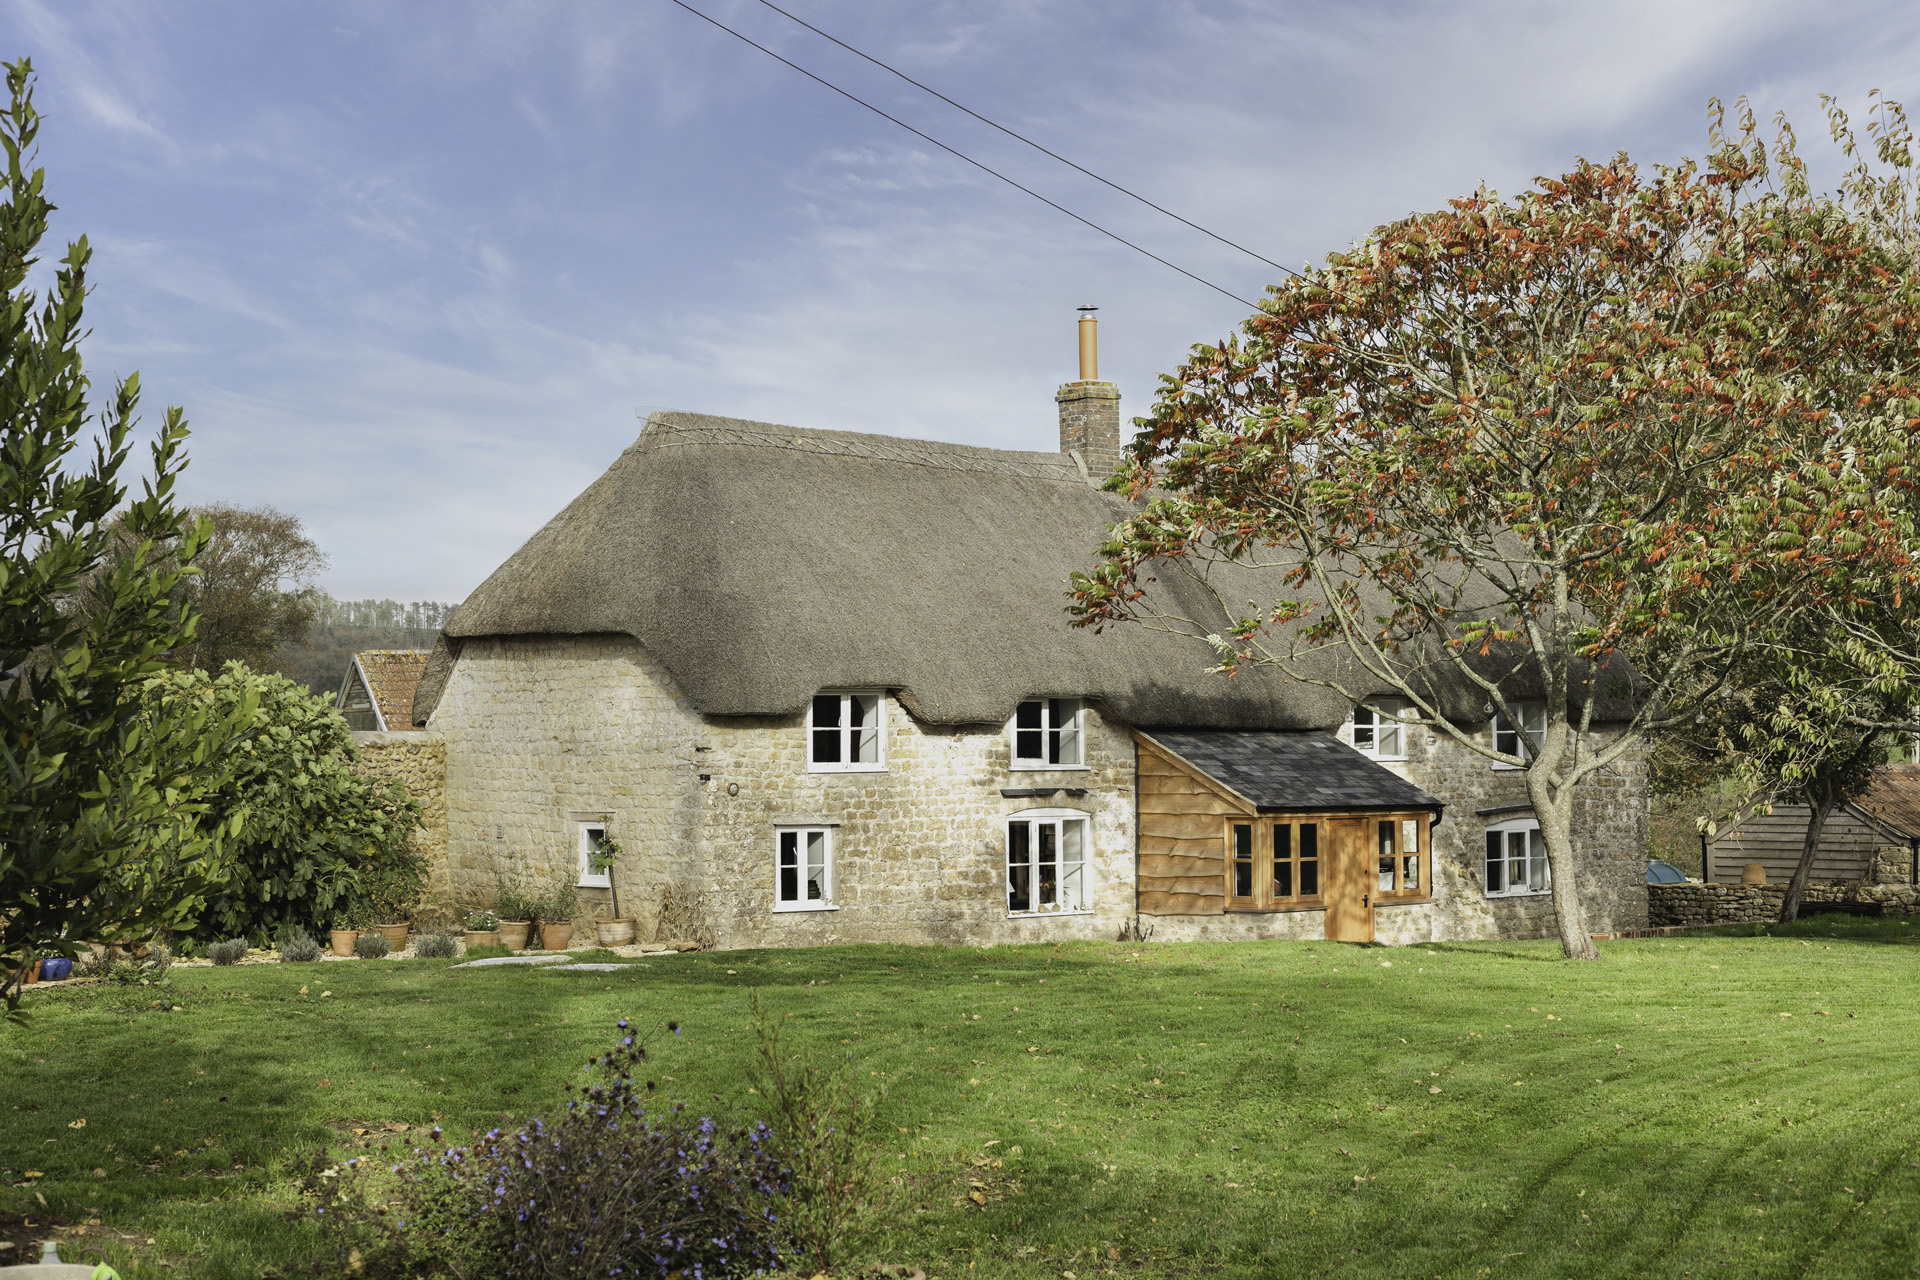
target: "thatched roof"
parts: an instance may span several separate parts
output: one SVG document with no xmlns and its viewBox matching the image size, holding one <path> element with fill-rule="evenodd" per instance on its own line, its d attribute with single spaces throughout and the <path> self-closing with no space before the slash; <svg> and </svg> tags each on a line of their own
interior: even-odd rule
<svg viewBox="0 0 1920 1280">
<path fill-rule="evenodd" d="M 1124 502 L 1095 488 L 1068 454 L 1006 451 L 661 411 L 612 466 L 485 581 L 454 614 L 421 683 L 412 719 L 423 724 L 436 704 L 461 641 L 482 636 L 625 633 L 640 641 L 702 712 L 720 715 L 798 714 L 821 688 L 891 688 L 918 719 L 935 724 L 1000 723 L 1020 700 L 1037 696 L 1086 696 L 1111 717 L 1137 727 L 1331 729 L 1350 709 L 1339 694 L 1259 669 L 1227 679 L 1207 672 L 1211 654 L 1196 640 L 1129 623 L 1096 633 L 1067 625 L 1067 574 L 1092 566 Z M 1216 601 L 1181 573 L 1170 573 L 1151 590 L 1186 616 L 1227 623 Z M 1479 695 L 1456 688 L 1447 701 L 1462 719 L 1481 719 Z M 1251 576 L 1227 599 L 1272 598 L 1275 583 Z"/>
</svg>

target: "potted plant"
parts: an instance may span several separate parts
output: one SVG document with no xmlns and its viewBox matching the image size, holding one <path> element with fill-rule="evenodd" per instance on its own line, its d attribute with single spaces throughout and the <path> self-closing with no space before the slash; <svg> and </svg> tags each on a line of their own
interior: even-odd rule
<svg viewBox="0 0 1920 1280">
<path fill-rule="evenodd" d="M 330 932 L 330 947 L 332 954 L 342 957 L 354 956 L 354 944 L 367 923 L 364 908 L 346 908 L 337 911 L 332 918 Z"/>
<path fill-rule="evenodd" d="M 590 858 L 590 867 L 593 872 L 607 874 L 613 919 L 595 921 L 598 941 L 603 946 L 629 945 L 635 940 L 636 920 L 621 916 L 613 871 L 614 865 L 624 850 L 608 831 L 602 833 Z"/>
<path fill-rule="evenodd" d="M 399 952 L 405 949 L 409 930 L 408 919 L 419 903 L 425 888 L 425 877 L 421 858 L 411 856 L 390 860 L 362 877 L 362 892 L 374 920 L 383 922 L 373 926 L 386 937 L 391 952 Z"/>
<path fill-rule="evenodd" d="M 514 951 L 524 950 L 528 944 L 530 931 L 539 911 L 539 901 L 497 876 L 497 890 L 494 911 L 501 943 Z"/>
<path fill-rule="evenodd" d="M 375 924 L 373 928 L 384 935 L 392 952 L 397 953 L 406 949 L 410 925 L 403 921 L 395 924 Z"/>
<path fill-rule="evenodd" d="M 578 894 L 576 886 L 564 882 L 553 887 L 540 901 L 538 911 L 542 949 L 564 951 L 570 945 L 574 917 L 578 908 Z"/>
<path fill-rule="evenodd" d="M 500 922 L 493 911 L 483 909 L 469 913 L 465 921 L 464 940 L 468 948 L 486 945 L 499 945 L 502 939 L 498 927 Z"/>
</svg>

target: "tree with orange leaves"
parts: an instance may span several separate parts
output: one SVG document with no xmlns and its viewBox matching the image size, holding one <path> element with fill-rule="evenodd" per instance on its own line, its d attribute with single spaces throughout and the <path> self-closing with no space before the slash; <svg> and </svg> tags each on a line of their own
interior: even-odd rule
<svg viewBox="0 0 1920 1280">
<path fill-rule="evenodd" d="M 1072 588 L 1079 625 L 1142 622 L 1183 631 L 1210 646 L 1223 673 L 1264 663 L 1358 701 L 1391 694 L 1413 720 L 1491 762 L 1520 768 L 1548 850 L 1557 930 L 1568 958 L 1596 958 L 1572 847 L 1575 791 L 1602 771 L 1634 765 L 1648 733 L 1689 718 L 1721 693 L 1740 654 L 1846 599 L 1857 570 L 1899 562 L 1915 537 L 1892 477 L 1914 460 L 1906 424 L 1920 418 L 1920 277 L 1833 205 L 1769 186 L 1764 153 L 1727 144 L 1704 167 L 1691 162 L 1644 177 L 1625 159 L 1580 166 L 1510 202 L 1486 191 L 1380 228 L 1360 246 L 1276 287 L 1235 337 L 1195 351 L 1164 384 L 1114 486 L 1141 503 Z M 1178 572 L 1215 588 L 1208 617 L 1175 614 L 1151 580 Z M 1243 567 L 1263 568 L 1270 599 L 1228 598 L 1250 580 Z M 1483 727 L 1494 714 L 1523 729 L 1504 749 Z M 1443 691 L 1466 687 L 1479 705 L 1464 709 Z"/>
</svg>

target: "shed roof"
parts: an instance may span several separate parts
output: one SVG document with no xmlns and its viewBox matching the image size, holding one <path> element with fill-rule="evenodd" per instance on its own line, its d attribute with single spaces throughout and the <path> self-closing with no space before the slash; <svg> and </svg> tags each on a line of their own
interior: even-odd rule
<svg viewBox="0 0 1920 1280">
<path fill-rule="evenodd" d="M 372 697 L 384 728 L 402 730 L 411 728 L 414 699 L 431 651 L 407 649 L 403 650 L 369 650 L 356 653 L 352 661 Z"/>
<path fill-rule="evenodd" d="M 1875 772 L 1867 790 L 1855 803 L 1885 826 L 1895 829 L 1902 838 L 1910 841 L 1920 837 L 1920 765 L 1912 764 L 1886 765 Z"/>
<path fill-rule="evenodd" d="M 1444 809 L 1443 802 L 1325 732 L 1155 730 L 1140 735 L 1252 802 L 1262 812 Z"/>
<path fill-rule="evenodd" d="M 821 688 L 889 688 L 920 721 L 938 724 L 997 724 L 1024 698 L 1083 695 L 1121 723 L 1186 728 L 1328 729 L 1342 722 L 1351 708 L 1339 693 L 1265 668 L 1246 669 L 1230 680 L 1209 672 L 1212 654 L 1192 637 L 1140 624 L 1076 630 L 1066 614 L 1069 573 L 1090 568 L 1128 504 L 1096 488 L 1072 456 L 808 429 L 679 412 L 657 412 L 612 466 L 490 576 L 450 618 L 414 701 L 412 724 L 427 722 L 464 639 L 511 635 L 625 633 L 640 641 L 702 712 L 718 715 L 796 715 Z M 1216 566 L 1205 583 L 1176 565 L 1146 587 L 1157 606 L 1217 634 L 1231 627 L 1222 603 L 1282 594 L 1277 570 Z M 1483 722 L 1483 693 L 1436 662 L 1433 687 L 1451 719 Z M 1352 659 L 1330 649 L 1316 658 L 1316 675 L 1349 677 Z"/>
</svg>

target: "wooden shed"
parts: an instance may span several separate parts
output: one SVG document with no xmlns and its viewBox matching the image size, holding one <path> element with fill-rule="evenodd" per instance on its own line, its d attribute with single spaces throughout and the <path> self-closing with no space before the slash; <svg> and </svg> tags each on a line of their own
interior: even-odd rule
<svg viewBox="0 0 1920 1280">
<path fill-rule="evenodd" d="M 1783 883 L 1791 879 L 1800 859 L 1810 815 L 1808 805 L 1775 802 L 1765 812 L 1753 813 L 1720 831 L 1706 846 L 1706 879 L 1709 883 L 1740 884 L 1744 867 L 1751 862 L 1763 866 L 1767 883 Z M 1858 882 L 1871 873 L 1876 852 L 1895 847 L 1905 853 L 1914 847 L 1916 835 L 1867 810 L 1865 796 L 1862 801 L 1841 806 L 1827 819 L 1810 873 L 1811 883 Z"/>
<path fill-rule="evenodd" d="M 1147 915 L 1222 915 L 1230 913 L 1323 912 L 1325 938 L 1339 941 L 1373 941 L 1376 906 L 1432 901 L 1431 830 L 1445 808 L 1439 800 L 1326 733 L 1218 730 L 1138 732 L 1139 871 L 1138 910 Z"/>
</svg>

